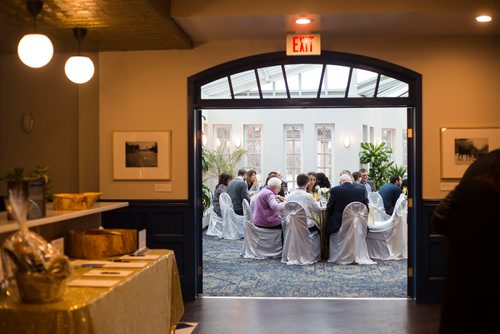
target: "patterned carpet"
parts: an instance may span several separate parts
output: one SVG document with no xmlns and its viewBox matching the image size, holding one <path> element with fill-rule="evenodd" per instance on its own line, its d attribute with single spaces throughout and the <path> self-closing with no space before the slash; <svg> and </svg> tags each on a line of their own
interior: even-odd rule
<svg viewBox="0 0 500 334">
<path fill-rule="evenodd" d="M 407 294 L 407 261 L 376 261 L 378 265 L 334 265 L 325 261 L 307 266 L 290 266 L 280 263 L 280 259 L 253 260 L 241 257 L 240 252 L 243 240 L 225 240 L 203 234 L 203 296 L 210 296 L 279 297 L 354 297 L 405 298 Z"/>
</svg>

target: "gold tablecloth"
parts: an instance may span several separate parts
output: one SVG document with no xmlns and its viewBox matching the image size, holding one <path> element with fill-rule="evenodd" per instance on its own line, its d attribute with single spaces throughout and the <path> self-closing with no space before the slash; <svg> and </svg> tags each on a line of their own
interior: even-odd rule
<svg viewBox="0 0 500 334">
<path fill-rule="evenodd" d="M 329 255 L 329 239 L 326 235 L 326 226 L 328 218 L 326 208 L 321 208 L 321 211 L 319 216 L 318 223 L 320 231 L 321 254 L 321 258 L 324 259 L 328 259 Z"/>
<path fill-rule="evenodd" d="M 174 253 L 170 250 L 153 250 L 148 254 L 161 254 L 160 258 L 153 260 L 140 260 L 150 262 L 147 266 L 142 268 L 121 268 L 135 271 L 132 275 L 123 278 L 111 277 L 122 281 L 110 288 L 67 287 L 62 300 L 54 303 L 44 304 L 24 304 L 4 296 L 0 296 L 0 333 L 29 333 L 46 334 L 100 333 L 104 334 L 129 333 L 165 334 L 173 331 L 184 312 L 178 271 Z M 92 268 L 77 268 L 71 279 L 78 278 Z"/>
</svg>

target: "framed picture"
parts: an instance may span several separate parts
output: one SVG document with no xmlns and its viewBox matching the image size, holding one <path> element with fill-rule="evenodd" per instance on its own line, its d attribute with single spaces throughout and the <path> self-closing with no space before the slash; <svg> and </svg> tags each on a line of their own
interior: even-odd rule
<svg viewBox="0 0 500 334">
<path fill-rule="evenodd" d="M 171 180 L 171 131 L 153 132 L 119 132 L 113 132 L 113 180 Z"/>
<path fill-rule="evenodd" d="M 457 179 L 461 178 L 468 167 L 476 160 L 480 157 L 495 149 L 500 148 L 500 128 L 441 128 L 441 178 L 446 179 Z"/>
</svg>

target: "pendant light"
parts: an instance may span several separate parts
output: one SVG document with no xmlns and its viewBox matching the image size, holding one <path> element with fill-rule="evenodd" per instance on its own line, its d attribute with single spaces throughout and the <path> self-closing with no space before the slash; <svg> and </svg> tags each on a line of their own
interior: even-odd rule
<svg viewBox="0 0 500 334">
<path fill-rule="evenodd" d="M 21 61 L 26 65 L 33 68 L 39 68 L 45 66 L 52 58 L 54 50 L 52 43 L 46 35 L 36 33 L 36 16 L 40 13 L 44 3 L 40 1 L 29 0 L 26 2 L 28 10 L 33 17 L 33 33 L 23 36 L 18 45 L 18 55 Z"/>
<path fill-rule="evenodd" d="M 73 82 L 78 84 L 82 84 L 87 82 L 93 77 L 94 71 L 94 65 L 92 61 L 89 57 L 81 56 L 80 53 L 80 45 L 88 30 L 84 28 L 74 28 L 73 31 L 74 35 L 78 42 L 78 56 L 73 56 L 69 58 L 66 62 L 65 67 L 65 73 L 69 80 Z"/>
</svg>

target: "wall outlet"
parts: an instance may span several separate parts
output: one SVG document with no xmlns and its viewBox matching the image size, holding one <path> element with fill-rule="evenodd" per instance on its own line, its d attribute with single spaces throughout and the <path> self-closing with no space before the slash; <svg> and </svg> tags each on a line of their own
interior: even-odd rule
<svg viewBox="0 0 500 334">
<path fill-rule="evenodd" d="M 171 183 L 163 183 L 161 184 L 155 184 L 154 189 L 155 192 L 168 192 L 172 191 Z"/>
</svg>

